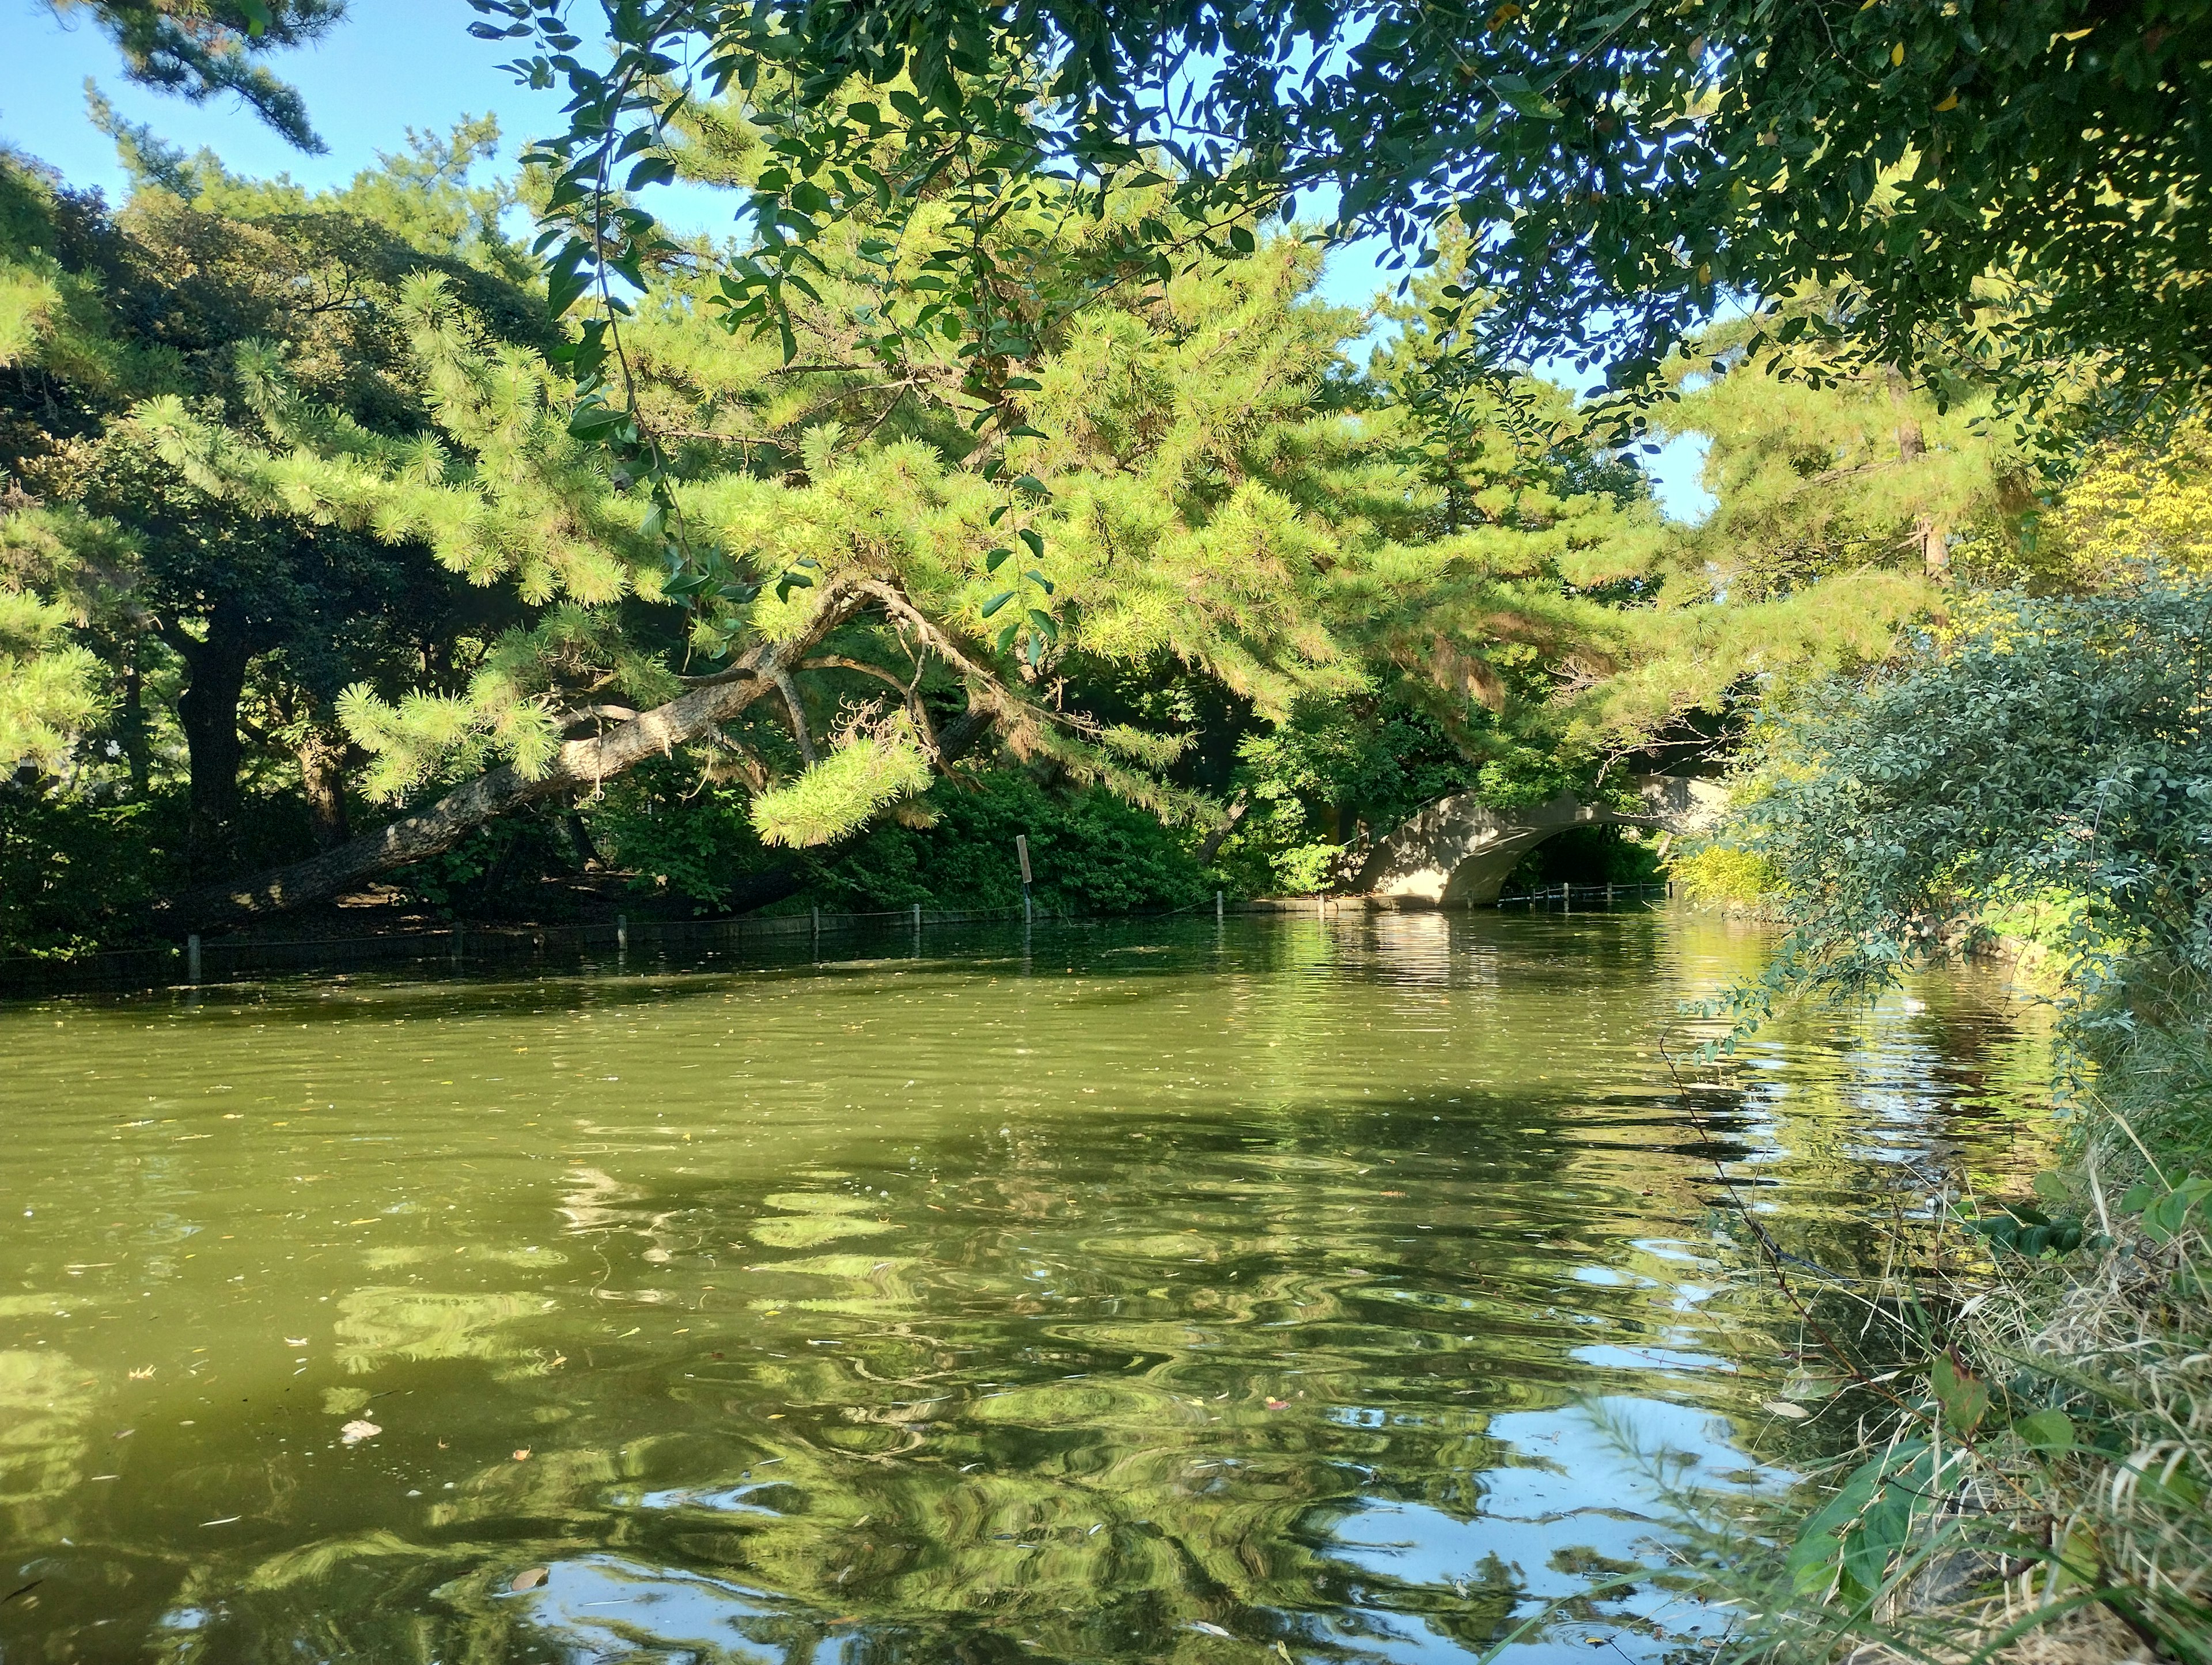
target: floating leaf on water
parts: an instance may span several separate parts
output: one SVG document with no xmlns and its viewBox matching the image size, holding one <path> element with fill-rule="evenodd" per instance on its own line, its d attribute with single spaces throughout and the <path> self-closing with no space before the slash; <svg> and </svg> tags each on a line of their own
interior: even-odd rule
<svg viewBox="0 0 2212 1665">
<path fill-rule="evenodd" d="M 527 1591 L 545 1585 L 550 1577 L 549 1570 L 542 1565 L 526 1569 L 514 1576 L 509 1588 L 515 1592 Z"/>
<path fill-rule="evenodd" d="M 1216 1637 L 1235 1639 L 1232 1632 L 1217 1625 L 1206 1621 L 1191 1621 L 1185 1628 Z"/>
<path fill-rule="evenodd" d="M 1812 1414 L 1804 1406 L 1783 1400 L 1771 1400 L 1762 1403 L 1762 1408 L 1772 1414 L 1791 1419 L 1802 1419 Z"/>
<path fill-rule="evenodd" d="M 358 1419 L 346 1423 L 340 1431 L 342 1443 L 349 1446 L 380 1434 L 382 1431 L 379 1425 L 366 1420 Z"/>
</svg>

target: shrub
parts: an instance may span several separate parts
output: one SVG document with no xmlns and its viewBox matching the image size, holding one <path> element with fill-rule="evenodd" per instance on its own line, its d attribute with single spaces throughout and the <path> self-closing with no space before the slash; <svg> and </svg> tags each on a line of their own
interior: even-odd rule
<svg viewBox="0 0 2212 1665">
<path fill-rule="evenodd" d="M 1710 843 L 1674 859 L 1667 868 L 1680 898 L 1707 905 L 1759 904 L 1771 898 L 1780 887 L 1781 876 L 1771 862 L 1761 855 L 1727 843 Z"/>
</svg>

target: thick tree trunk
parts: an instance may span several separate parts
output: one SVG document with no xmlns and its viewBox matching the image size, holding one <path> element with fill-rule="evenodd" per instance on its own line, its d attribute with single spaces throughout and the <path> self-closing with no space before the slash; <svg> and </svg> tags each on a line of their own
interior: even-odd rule
<svg viewBox="0 0 2212 1665">
<path fill-rule="evenodd" d="M 971 703 L 967 708 L 943 726 L 937 737 L 939 757 L 948 764 L 963 757 L 990 732 L 997 721 L 997 712 L 990 707 Z"/>
<path fill-rule="evenodd" d="M 1240 790 L 1231 803 L 1224 819 L 1206 835 L 1196 853 L 1200 865 L 1212 864 L 1222 845 L 1248 813 L 1250 806 L 1247 794 Z"/>
<path fill-rule="evenodd" d="M 237 720 L 246 671 L 253 650 L 243 611 L 225 603 L 212 612 L 204 640 L 179 639 L 175 643 L 187 663 L 189 682 L 178 700 L 178 714 L 186 738 L 190 775 L 190 803 L 186 840 L 188 867 L 196 873 L 218 872 L 229 857 L 239 805 L 239 776 L 244 758 Z"/>
<path fill-rule="evenodd" d="M 1914 535 L 1921 550 L 1924 575 L 1931 581 L 1941 584 L 1948 582 L 1950 564 L 1947 528 L 1940 522 L 1927 516 L 1917 520 Z"/>
<path fill-rule="evenodd" d="M 309 730 L 297 749 L 303 792 L 316 844 L 320 850 L 329 851 L 346 842 L 350 834 L 344 792 L 345 740 L 315 729 Z"/>
<path fill-rule="evenodd" d="M 563 743 L 545 773 L 532 780 L 507 765 L 474 778 L 436 802 L 308 860 L 228 884 L 210 886 L 172 899 L 162 906 L 167 928 L 179 931 L 233 924 L 319 901 L 379 873 L 440 854 L 477 826 L 527 804 L 592 787 L 652 757 L 665 753 L 736 716 L 836 629 L 859 611 L 866 599 L 858 584 L 831 580 L 804 631 L 793 640 L 757 644 L 727 672 L 592 738 Z"/>
<path fill-rule="evenodd" d="M 134 643 L 129 647 L 122 683 L 122 693 L 116 727 L 126 762 L 133 797 L 143 800 L 150 788 L 151 761 L 150 726 L 145 713 L 143 680 Z"/>
<path fill-rule="evenodd" d="M 587 871 L 599 862 L 599 854 L 580 813 L 572 807 L 562 817 L 562 825 L 572 852 L 580 870 Z"/>
</svg>

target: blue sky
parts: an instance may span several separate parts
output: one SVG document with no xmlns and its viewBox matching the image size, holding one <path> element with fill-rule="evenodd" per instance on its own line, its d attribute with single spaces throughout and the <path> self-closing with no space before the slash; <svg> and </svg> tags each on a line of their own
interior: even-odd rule
<svg viewBox="0 0 2212 1665">
<path fill-rule="evenodd" d="M 353 15 L 318 46 L 277 58 L 272 66 L 302 93 L 329 153 L 313 157 L 295 151 L 229 99 L 197 106 L 128 84 L 113 47 L 87 18 L 64 22 L 36 0 L 0 0 L 11 12 L 7 57 L 0 67 L 0 140 L 54 167 L 73 185 L 100 186 L 115 198 L 125 185 L 111 144 L 85 115 L 84 82 L 93 77 L 121 114 L 191 149 L 210 148 L 234 171 L 258 178 L 285 173 L 310 187 L 343 183 L 380 152 L 400 149 L 409 128 L 444 130 L 464 114 L 497 114 L 510 157 L 529 138 L 560 126 L 560 98 L 520 88 L 497 66 L 514 53 L 510 45 L 475 40 L 465 31 L 476 15 L 463 0 L 353 0 Z M 1702 447 L 1677 441 L 1652 467 L 1661 501 L 1670 514 L 1699 519 L 1711 504 L 1698 482 Z M 1333 301 L 1360 305 L 1395 275 L 1376 270 L 1379 248 L 1362 244 L 1333 256 L 1322 289 Z M 686 231 L 727 229 L 722 200 L 705 192 L 663 191 L 653 205 L 671 224 Z"/>
</svg>

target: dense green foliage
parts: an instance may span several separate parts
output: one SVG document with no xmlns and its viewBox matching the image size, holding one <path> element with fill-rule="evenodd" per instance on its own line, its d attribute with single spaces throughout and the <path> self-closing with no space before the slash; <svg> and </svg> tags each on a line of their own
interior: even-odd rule
<svg viewBox="0 0 2212 1665">
<path fill-rule="evenodd" d="M 1833 290 L 1838 304 L 1782 323 L 1771 337 L 1847 339 L 1878 364 L 1984 363 L 2016 384 L 2043 385 L 2069 354 L 2093 354 L 2111 384 L 2156 393 L 2202 386 L 2209 368 L 2203 132 L 2210 13 L 2199 0 L 1903 6 L 1832 0 L 1780 9 L 1744 0 L 1620 8 L 1603 0 L 1539 6 L 1110 4 L 760 4 L 702 0 L 653 8 L 476 0 L 483 36 L 524 42 L 516 73 L 535 86 L 568 85 L 569 127 L 543 150 L 559 174 L 550 203 L 576 230 L 556 264 L 556 295 L 651 257 L 659 233 L 620 193 L 668 177 L 655 148 L 685 102 L 738 90 L 783 162 L 757 182 L 748 211 L 757 240 L 725 264 L 733 307 L 769 329 L 808 279 L 823 232 L 855 216 L 902 216 L 926 179 L 957 179 L 969 223 L 994 223 L 1048 172 L 1102 199 L 1157 167 L 1175 177 L 1187 224 L 1156 216 L 1128 227 L 1120 260 L 1163 270 L 1189 248 L 1250 249 L 1252 221 L 1334 191 L 1339 229 L 1382 229 L 1411 258 L 1452 218 L 1481 251 L 1470 281 L 1491 364 L 1522 362 L 1534 343 L 1601 360 L 1620 386 L 1642 382 L 1689 331 L 1733 299 Z M 936 287 L 905 295 L 917 321 L 951 302 L 991 352 L 1024 356 L 1030 337 L 1018 322 L 992 337 L 996 261 L 947 241 Z"/>
<path fill-rule="evenodd" d="M 1741 811 L 1740 846 L 1771 865 L 1790 931 L 1753 1003 L 1763 1011 L 1780 992 L 1804 988 L 1861 994 L 1890 985 L 1902 970 L 1948 952 L 1966 921 L 1984 908 L 2038 905 L 2064 922 L 2063 949 L 2092 993 L 2124 965 L 2200 977 L 2212 966 L 2212 752 L 2207 752 L 2205 647 L 2212 598 L 2200 583 L 2143 581 L 2089 599 L 1993 602 L 1954 640 L 1928 639 L 1883 675 L 1858 684 L 1832 685 L 1799 703 L 1767 738 L 1755 796 Z"/>
<path fill-rule="evenodd" d="M 398 872 L 400 903 L 525 915 L 617 906 L 634 886 L 689 911 L 814 901 L 998 906 L 1012 833 L 1088 853 L 1049 880 L 1055 908 L 1178 907 L 1207 892 L 1328 889 L 1400 818 L 1450 792 L 1530 804 L 1688 731 L 1722 735 L 1753 673 L 1809 675 L 1878 657 L 1922 592 L 1835 562 L 1788 593 L 1742 607 L 1703 582 L 1627 457 L 1595 444 L 1563 390 L 1456 380 L 1460 336 L 1425 310 L 1465 273 L 1463 242 L 1395 313 L 1401 330 L 1362 369 L 1349 351 L 1366 320 L 1314 299 L 1317 257 L 1287 236 L 1060 307 L 1056 289 L 1146 214 L 1178 212 L 1166 186 L 1123 193 L 1098 221 L 1050 180 L 988 235 L 1030 277 L 1004 294 L 1040 336 L 1025 374 L 1004 360 L 984 401 L 959 327 L 908 335 L 888 361 L 854 334 L 908 270 L 862 223 L 824 235 L 811 300 L 787 319 L 799 357 L 714 321 L 715 283 L 687 255 L 625 315 L 622 383 L 568 404 L 568 378 L 620 309 L 584 297 L 560 324 L 538 318 L 501 217 L 543 184 L 474 179 L 496 135 L 472 122 L 321 193 L 247 180 L 103 114 L 138 183 L 115 210 L 19 161 L 5 164 L 0 419 L 9 472 L 0 744 L 24 761 L 9 814 L 27 829 L 77 809 L 86 856 L 43 874 L 9 911 L 11 942 L 46 953 L 221 911 L 240 893 L 307 900 Z M 744 189 L 773 160 L 732 110 L 700 107 L 676 149 L 691 178 Z M 638 798 L 621 777 L 655 757 L 678 770 Z M 933 195 L 917 210 L 953 224 L 961 203 Z M 1106 808 L 1095 787 L 1139 807 L 1145 828 Z"/>
<path fill-rule="evenodd" d="M 2204 647 L 2212 599 L 2193 567 L 2198 532 L 2169 458 L 2102 459 L 2041 562 L 2045 581 L 2073 580 L 2073 594 L 1968 597 L 1875 677 L 1802 690 L 1774 706 L 1747 763 L 1734 827 L 1685 876 L 1716 890 L 1751 888 L 1789 929 L 1765 975 L 1735 990 L 1729 1048 L 1794 995 L 1863 1000 L 1999 931 L 2024 938 L 2059 992 L 2063 1091 L 2073 1117 L 2063 1169 L 2036 1176 L 2031 1195 L 1978 1195 L 1948 1176 L 1915 1175 L 1908 1195 L 1937 1220 L 1899 1228 L 1901 1255 L 1847 1291 L 1797 1293 L 1810 1344 L 1777 1414 L 1856 1420 L 1859 1436 L 1808 1513 L 1717 1520 L 1708 1561 L 1751 1612 L 1744 1656 L 1820 1657 L 1865 1644 L 1909 1655 L 1969 1648 L 2026 1659 L 2054 1647 L 2094 1657 L 2148 1644 L 2166 1657 L 2202 1659 L 2210 1647 L 2203 1504 L 2212 1469 L 2200 1408 L 2212 1249 L 2212 1147 L 2204 1030 L 2212 1005 L 2212 826 Z M 1972 1510 L 1942 1507 L 1954 1495 L 1984 1500 Z"/>
</svg>

